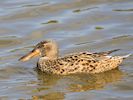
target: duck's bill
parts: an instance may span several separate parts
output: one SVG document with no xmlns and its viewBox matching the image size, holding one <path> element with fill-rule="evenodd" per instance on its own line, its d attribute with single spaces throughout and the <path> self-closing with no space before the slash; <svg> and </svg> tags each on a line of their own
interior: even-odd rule
<svg viewBox="0 0 133 100">
<path fill-rule="evenodd" d="M 24 62 L 30 60 L 32 58 L 40 55 L 40 50 L 36 49 L 33 50 L 24 56 L 19 59 L 19 61 L 23 61 Z"/>
</svg>

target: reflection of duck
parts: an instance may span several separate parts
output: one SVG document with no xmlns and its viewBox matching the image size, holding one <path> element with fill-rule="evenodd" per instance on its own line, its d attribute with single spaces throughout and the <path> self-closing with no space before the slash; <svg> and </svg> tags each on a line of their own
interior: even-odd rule
<svg viewBox="0 0 133 100">
<path fill-rule="evenodd" d="M 32 100 L 64 100 L 65 96 L 65 94 L 60 92 L 51 92 L 53 93 L 49 93 L 45 95 L 44 94 L 42 95 L 37 96 L 39 95 L 33 96 L 32 95 Z"/>
<path fill-rule="evenodd" d="M 77 79 L 78 77 L 78 82 L 74 84 L 72 84 L 69 86 L 69 90 L 72 91 L 76 92 L 79 91 L 83 91 L 92 90 L 105 88 L 103 87 L 110 83 L 115 82 L 121 79 L 123 75 L 123 74 L 120 70 L 116 69 L 114 70 L 112 70 L 108 72 L 96 74 L 88 75 L 83 74 L 79 75 L 78 75 Z M 79 82 L 85 82 L 83 83 L 79 84 L 81 83 Z M 76 75 L 75 78 L 76 80 Z"/>
<path fill-rule="evenodd" d="M 64 57 L 58 57 L 58 48 L 55 42 L 51 40 L 46 40 L 48 41 L 43 41 L 37 44 L 33 50 L 28 54 L 19 59 L 22 61 L 26 61 L 35 56 L 40 55 L 41 55 L 41 57 L 38 62 L 38 68 L 42 71 L 48 73 L 52 73 L 56 74 L 65 75 L 75 73 L 93 73 L 91 74 L 103 72 L 117 68 L 122 62 L 124 58 L 128 57 L 130 55 L 122 56 L 107 56 L 111 53 L 118 50 L 113 50 L 105 52 L 94 53 L 86 52 L 71 54 Z"/>
<path fill-rule="evenodd" d="M 60 75 L 55 75 L 44 73 L 39 70 L 36 68 L 35 67 L 35 71 L 37 72 L 37 77 L 39 81 L 39 84 L 42 86 L 53 86 L 51 85 L 56 84 L 56 82 L 60 79 L 64 77 Z"/>
<path fill-rule="evenodd" d="M 75 74 L 63 76 L 57 75 L 48 74 L 37 71 L 37 77 L 39 81 L 37 82 L 39 83 L 37 87 L 38 88 L 34 88 L 36 92 L 34 92 L 33 100 L 38 100 L 42 99 L 46 100 L 50 98 L 50 100 L 57 100 L 65 98 L 65 93 L 76 92 L 86 91 L 93 90 L 101 89 L 103 88 L 110 83 L 116 82 L 116 81 L 120 80 L 123 76 L 123 72 L 117 69 L 115 69 L 108 72 L 96 74 Z"/>
</svg>

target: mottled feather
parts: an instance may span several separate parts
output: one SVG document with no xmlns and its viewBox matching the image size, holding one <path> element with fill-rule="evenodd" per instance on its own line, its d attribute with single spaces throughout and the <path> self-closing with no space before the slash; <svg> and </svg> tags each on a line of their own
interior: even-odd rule
<svg viewBox="0 0 133 100">
<path fill-rule="evenodd" d="M 39 67 L 38 68 L 43 71 L 45 72 L 57 74 L 61 74 L 65 75 L 75 73 L 92 73 L 90 74 L 98 73 L 106 71 L 117 68 L 122 61 L 123 59 L 120 57 L 118 56 L 112 57 L 105 56 L 100 54 L 102 53 L 96 53 L 98 54 L 94 53 L 95 54 L 88 52 L 85 52 L 81 53 L 77 53 L 69 55 L 67 55 L 67 56 L 52 60 L 46 60 L 42 58 L 40 59 L 38 63 L 39 63 Z"/>
</svg>

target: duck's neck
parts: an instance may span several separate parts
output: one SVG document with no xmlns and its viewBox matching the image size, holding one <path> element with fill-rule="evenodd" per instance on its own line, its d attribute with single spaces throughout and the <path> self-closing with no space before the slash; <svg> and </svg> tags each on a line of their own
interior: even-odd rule
<svg viewBox="0 0 133 100">
<path fill-rule="evenodd" d="M 45 60 L 45 61 L 50 60 L 53 61 L 51 60 L 56 60 L 57 58 L 45 57 L 41 57 L 41 59 Z"/>
<path fill-rule="evenodd" d="M 58 51 L 56 50 L 52 50 L 48 52 L 47 51 L 45 55 L 47 59 L 48 58 L 50 60 L 57 59 L 58 57 Z"/>
<path fill-rule="evenodd" d="M 54 60 L 58 58 L 59 57 L 54 55 L 50 55 L 45 57 L 50 60 Z"/>
</svg>

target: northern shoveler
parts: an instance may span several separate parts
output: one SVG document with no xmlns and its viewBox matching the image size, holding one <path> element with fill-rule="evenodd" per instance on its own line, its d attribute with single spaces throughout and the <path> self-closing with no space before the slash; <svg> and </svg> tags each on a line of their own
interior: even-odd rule
<svg viewBox="0 0 133 100">
<path fill-rule="evenodd" d="M 118 49 L 105 52 L 92 53 L 88 52 L 83 52 L 71 54 L 68 55 L 63 57 L 59 57 L 58 54 L 58 48 L 57 43 L 51 40 L 45 40 L 47 41 L 43 41 L 37 44 L 33 50 L 31 52 L 24 56 L 19 59 L 21 61 L 26 61 L 38 55 L 42 56 L 40 57 L 37 63 L 37 68 L 44 72 L 49 73 L 64 75 L 75 73 L 88 73 L 93 74 L 108 71 L 116 68 L 122 63 L 123 59 L 128 57 L 130 55 L 122 56 L 108 56 L 113 52 L 118 50 Z"/>
</svg>

